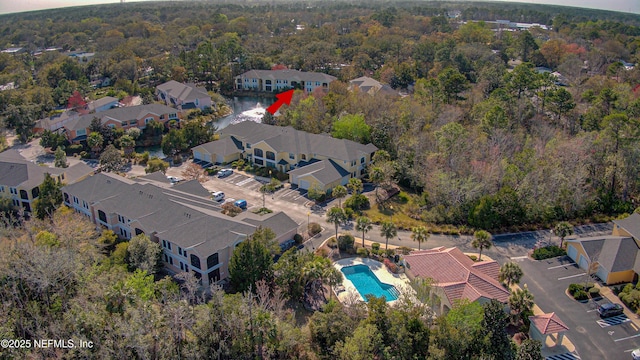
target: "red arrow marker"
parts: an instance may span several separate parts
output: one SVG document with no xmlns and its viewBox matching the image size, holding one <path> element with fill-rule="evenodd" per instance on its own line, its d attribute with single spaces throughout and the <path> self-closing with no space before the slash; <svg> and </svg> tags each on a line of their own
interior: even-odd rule
<svg viewBox="0 0 640 360">
<path fill-rule="evenodd" d="M 289 105 L 292 99 L 292 98 L 294 91 L 293 89 L 286 91 L 275 95 L 278 100 L 267 108 L 266 111 L 270 112 L 272 115 L 275 114 L 282 105 L 285 104 Z"/>
</svg>

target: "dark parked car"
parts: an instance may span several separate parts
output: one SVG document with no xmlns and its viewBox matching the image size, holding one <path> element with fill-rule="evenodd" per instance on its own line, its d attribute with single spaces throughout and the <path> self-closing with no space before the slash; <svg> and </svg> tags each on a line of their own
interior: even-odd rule
<svg viewBox="0 0 640 360">
<path fill-rule="evenodd" d="M 605 318 L 614 316 L 621 315 L 624 313 L 622 305 L 615 303 L 606 303 L 608 304 L 603 304 L 599 306 L 597 310 L 599 314 L 602 318 Z"/>
</svg>

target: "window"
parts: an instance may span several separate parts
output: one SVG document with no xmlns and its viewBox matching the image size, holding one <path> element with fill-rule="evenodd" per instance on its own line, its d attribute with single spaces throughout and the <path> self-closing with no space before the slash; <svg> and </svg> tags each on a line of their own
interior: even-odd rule
<svg viewBox="0 0 640 360">
<path fill-rule="evenodd" d="M 247 143 L 246 146 L 247 149 L 250 149 L 251 148 L 251 144 L 249 143 Z"/>
<path fill-rule="evenodd" d="M 180 247 L 178 247 L 178 251 L 179 255 L 183 256 L 181 255 L 183 255 L 182 250 L 182 248 Z"/>
<path fill-rule="evenodd" d="M 168 262 L 168 257 L 165 253 L 164 255 L 164 261 L 167 262 Z"/>
<path fill-rule="evenodd" d="M 4 191 L 4 186 L 2 185 L 0 185 L 0 192 L 4 192 L 5 190 Z"/>
<path fill-rule="evenodd" d="M 211 284 L 216 282 L 220 280 L 220 269 L 215 269 L 208 274 L 209 283 Z"/>
<path fill-rule="evenodd" d="M 69 197 L 68 193 L 63 193 L 64 201 L 66 203 L 70 203 L 69 198 Z"/>
<path fill-rule="evenodd" d="M 162 240 L 162 247 L 165 248 L 166 248 L 166 241 L 164 240 Z"/>
<path fill-rule="evenodd" d="M 177 114 L 175 113 L 170 113 L 169 115 L 169 119 L 175 119 L 177 118 Z"/>
<path fill-rule="evenodd" d="M 10 193 L 16 195 L 17 195 L 18 191 L 17 193 L 17 189 L 12 187 L 11 189 L 10 187 Z"/>
<path fill-rule="evenodd" d="M 263 151 L 260 149 L 256 148 L 255 150 L 254 148 L 254 156 L 259 157 L 263 157 Z"/>
<path fill-rule="evenodd" d="M 131 120 L 129 123 L 129 125 L 133 126 L 137 124 L 137 120 Z M 145 119 L 145 124 L 147 124 L 146 120 Z"/>
<path fill-rule="evenodd" d="M 107 126 L 112 129 L 114 129 L 116 127 L 115 124 L 108 124 Z"/>
<path fill-rule="evenodd" d="M 201 269 L 200 265 L 200 261 L 199 257 L 193 254 L 191 254 L 190 257 L 191 266 L 198 269 Z"/>
<path fill-rule="evenodd" d="M 152 118 L 145 118 L 145 125 L 146 125 L 150 122 L 155 120 Z"/>
<path fill-rule="evenodd" d="M 163 114 L 161 115 L 160 115 L 159 119 L 162 120 L 166 119 L 165 118 L 165 115 Z"/>
<path fill-rule="evenodd" d="M 267 80 L 266 79 L 265 84 L 270 85 L 272 84 L 272 81 L 271 80 Z"/>
<path fill-rule="evenodd" d="M 170 255 L 169 257 L 169 262 L 172 266 L 173 264 L 173 259 Z"/>
<path fill-rule="evenodd" d="M 210 269 L 215 266 L 218 265 L 219 261 L 218 257 L 218 253 L 214 253 L 216 254 L 210 255 L 207 259 L 207 269 Z"/>
<path fill-rule="evenodd" d="M 36 187 L 31 190 L 32 199 L 34 199 L 38 197 L 39 195 L 39 187 Z"/>
<path fill-rule="evenodd" d="M 302 160 L 306 160 L 306 155 L 304 154 L 302 154 L 301 157 Z"/>
<path fill-rule="evenodd" d="M 107 223 L 107 220 L 105 212 L 101 210 L 98 210 L 98 216 L 100 221 L 104 223 Z M 74 196 L 74 202 L 76 198 Z"/>
<path fill-rule="evenodd" d="M 365 161 L 365 157 L 361 157 L 360 162 L 362 165 Z"/>
<path fill-rule="evenodd" d="M 293 159 L 291 160 L 295 159 L 295 155 L 293 153 L 289 153 L 289 159 Z"/>
<path fill-rule="evenodd" d="M 167 242 L 167 246 L 170 251 L 172 248 L 171 244 L 168 240 Z"/>
<path fill-rule="evenodd" d="M 351 166 L 355 166 L 356 164 L 356 160 L 354 160 L 351 162 Z"/>
<path fill-rule="evenodd" d="M 266 154 L 266 158 L 269 160 L 275 160 L 275 153 L 271 151 L 267 151 Z"/>
<path fill-rule="evenodd" d="M 184 270 L 184 266 L 183 262 L 180 262 L 180 269 L 183 270 Z"/>
<path fill-rule="evenodd" d="M 77 136 L 81 136 L 86 135 L 86 129 L 78 129 L 76 132 L 76 134 Z"/>
<path fill-rule="evenodd" d="M 264 161 L 261 159 L 254 159 L 254 163 L 257 165 L 261 165 L 260 166 L 264 165 Z"/>
</svg>

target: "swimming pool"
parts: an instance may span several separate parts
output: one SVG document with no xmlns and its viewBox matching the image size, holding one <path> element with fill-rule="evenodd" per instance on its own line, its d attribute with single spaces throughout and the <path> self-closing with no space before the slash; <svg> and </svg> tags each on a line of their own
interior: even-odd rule
<svg viewBox="0 0 640 360">
<path fill-rule="evenodd" d="M 367 301 L 366 295 L 373 295 L 377 297 L 385 297 L 387 302 L 397 300 L 398 296 L 398 291 L 394 286 L 380 282 L 380 281 L 370 269 L 367 265 L 352 265 L 354 266 L 343 267 L 341 270 L 347 279 L 352 282 L 355 287 L 362 297 Z"/>
</svg>

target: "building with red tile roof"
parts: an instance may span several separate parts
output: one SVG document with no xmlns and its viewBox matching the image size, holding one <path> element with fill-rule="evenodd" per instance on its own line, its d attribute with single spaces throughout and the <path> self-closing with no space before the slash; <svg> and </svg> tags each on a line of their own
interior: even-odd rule
<svg viewBox="0 0 640 360">
<path fill-rule="evenodd" d="M 541 341 L 543 347 L 546 346 L 546 340 L 549 335 L 558 334 L 554 337 L 556 340 L 556 344 L 562 344 L 563 333 L 569 330 L 568 326 L 564 324 L 556 314 L 554 312 L 550 313 L 532 316 L 528 316 L 531 322 L 530 333 L 531 338 Z"/>
<path fill-rule="evenodd" d="M 465 299 L 482 303 L 495 299 L 506 304 L 509 297 L 509 291 L 498 281 L 499 265 L 495 260 L 489 260 L 475 262 L 457 248 L 438 247 L 433 249 L 412 252 L 404 258 L 407 270 L 407 275 L 411 278 L 419 277 L 432 279 L 437 289 L 439 289 L 441 300 L 440 313 L 448 311 L 457 300 Z"/>
</svg>

